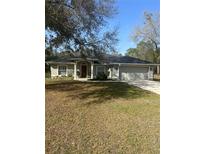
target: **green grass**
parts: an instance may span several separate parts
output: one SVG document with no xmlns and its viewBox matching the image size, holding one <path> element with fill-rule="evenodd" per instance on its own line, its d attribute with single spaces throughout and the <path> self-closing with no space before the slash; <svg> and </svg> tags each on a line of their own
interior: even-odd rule
<svg viewBox="0 0 205 154">
<path fill-rule="evenodd" d="M 137 88 L 131 86 L 125 83 L 115 82 L 103 82 L 99 83 L 93 82 L 82 82 L 58 80 L 50 80 L 46 82 L 46 153 L 80 153 L 84 154 L 91 153 L 127 153 L 152 154 L 159 153 L 159 111 L 160 107 L 159 102 L 159 95 Z"/>
</svg>

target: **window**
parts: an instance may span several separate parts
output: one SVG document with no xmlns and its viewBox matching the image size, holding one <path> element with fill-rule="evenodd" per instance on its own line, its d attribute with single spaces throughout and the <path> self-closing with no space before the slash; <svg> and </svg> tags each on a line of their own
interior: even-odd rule
<svg viewBox="0 0 205 154">
<path fill-rule="evenodd" d="M 118 71 L 118 66 L 114 66 L 113 68 L 117 71 Z"/>
<path fill-rule="evenodd" d="M 66 66 L 59 66 L 58 71 L 58 75 L 60 75 L 65 76 L 66 74 Z"/>
<path fill-rule="evenodd" d="M 104 66 L 98 66 L 97 69 L 97 73 L 104 73 Z"/>
</svg>

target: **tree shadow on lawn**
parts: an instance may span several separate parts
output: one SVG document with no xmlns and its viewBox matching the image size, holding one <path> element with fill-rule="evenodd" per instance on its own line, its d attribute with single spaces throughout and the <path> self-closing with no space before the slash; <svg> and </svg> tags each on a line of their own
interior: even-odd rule
<svg viewBox="0 0 205 154">
<path fill-rule="evenodd" d="M 75 81 L 71 81 L 73 80 L 68 81 L 62 80 L 63 81 L 59 80 L 58 81 L 54 81 L 45 85 L 45 89 L 55 91 L 72 91 L 82 89 L 82 85 L 84 85 L 83 82 Z"/>
<path fill-rule="evenodd" d="M 148 91 L 126 84 L 128 83 L 118 82 L 84 82 L 74 81 L 70 82 L 66 81 L 61 81 L 63 82 L 59 82 L 52 84 L 50 84 L 46 85 L 46 89 L 49 90 L 61 92 L 68 92 L 68 93 L 67 97 L 71 97 L 74 99 L 78 98 L 84 100 L 79 102 L 87 105 L 104 103 L 112 99 L 117 99 L 121 98 L 128 99 L 133 99 L 152 96 L 156 94 L 154 94 Z"/>
</svg>

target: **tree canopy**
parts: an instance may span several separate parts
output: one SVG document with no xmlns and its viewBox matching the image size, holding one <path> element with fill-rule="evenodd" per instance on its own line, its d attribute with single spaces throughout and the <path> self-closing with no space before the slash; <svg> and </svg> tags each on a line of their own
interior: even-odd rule
<svg viewBox="0 0 205 154">
<path fill-rule="evenodd" d="M 159 13 L 151 13 L 145 12 L 144 15 L 144 22 L 143 26 L 139 26 L 134 29 L 134 31 L 131 36 L 132 40 L 136 43 L 137 47 L 133 49 L 128 49 L 127 51 L 127 55 L 128 55 L 140 58 L 144 60 L 146 60 L 150 61 L 154 63 L 159 63 L 160 61 L 160 24 Z"/>
<path fill-rule="evenodd" d="M 107 24 L 107 19 L 112 18 L 116 14 L 115 1 L 113 0 L 45 0 L 45 28 L 46 32 L 45 36 L 46 46 L 46 52 L 49 53 L 49 51 L 58 50 L 62 49 L 72 53 L 73 52 L 80 52 L 83 56 L 92 55 L 99 55 L 105 52 L 115 52 L 115 45 L 118 41 L 117 36 L 117 29 L 115 28 L 112 30 L 104 30 Z"/>
<path fill-rule="evenodd" d="M 136 48 L 129 48 L 126 53 L 126 55 L 129 55 L 130 56 L 139 58 L 143 60 L 149 61 L 155 63 L 159 63 L 159 58 L 158 60 L 159 54 L 158 52 L 153 50 L 153 48 L 154 48 L 152 43 L 150 42 L 145 42 L 141 41 L 140 44 L 139 42 Z"/>
</svg>

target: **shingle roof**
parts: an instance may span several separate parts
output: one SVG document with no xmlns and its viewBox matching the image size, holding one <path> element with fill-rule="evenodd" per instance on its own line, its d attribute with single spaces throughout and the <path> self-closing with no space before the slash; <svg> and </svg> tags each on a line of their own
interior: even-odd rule
<svg viewBox="0 0 205 154">
<path fill-rule="evenodd" d="M 150 64 L 152 63 L 144 60 L 142 60 L 138 58 L 127 56 L 110 55 L 109 56 L 108 54 L 104 56 L 103 61 L 106 63 L 127 63 L 144 64 Z M 71 62 L 77 60 L 81 60 L 84 58 L 78 57 L 73 57 L 69 56 L 65 55 L 67 56 L 59 56 L 51 57 L 45 61 L 48 62 Z M 85 58 L 88 60 L 97 60 L 101 61 L 99 59 L 95 58 Z"/>
<path fill-rule="evenodd" d="M 107 55 L 106 54 L 105 59 L 108 63 L 134 63 L 145 64 L 149 64 L 152 63 L 144 60 L 142 60 L 138 58 L 127 56 L 121 56 L 111 55 Z"/>
</svg>

